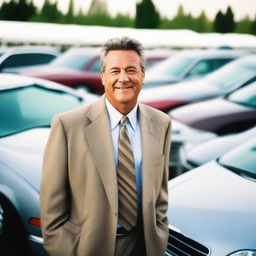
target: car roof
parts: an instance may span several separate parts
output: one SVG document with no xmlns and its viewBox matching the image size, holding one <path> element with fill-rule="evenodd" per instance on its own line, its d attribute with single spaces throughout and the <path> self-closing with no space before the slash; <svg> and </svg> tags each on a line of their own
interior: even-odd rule
<svg viewBox="0 0 256 256">
<path fill-rule="evenodd" d="M 57 47 L 45 46 L 14 46 L 10 47 L 2 48 L 3 56 L 16 54 L 29 53 L 34 53 L 51 54 L 56 56 L 60 54 L 61 54 L 61 52 Z"/>
<path fill-rule="evenodd" d="M 101 48 L 97 47 L 71 47 L 73 48 L 69 48 L 66 52 L 67 53 L 74 52 L 81 53 L 85 53 L 93 56 L 94 55 L 100 55 Z"/>
<path fill-rule="evenodd" d="M 170 57 L 171 58 L 174 56 L 184 56 L 196 58 L 211 58 L 228 57 L 237 57 L 242 56 L 248 54 L 248 52 L 240 50 L 235 50 L 229 49 L 231 50 L 215 49 L 204 50 L 199 49 L 201 50 L 183 50 L 177 53 Z"/>
<path fill-rule="evenodd" d="M 57 83 L 52 81 L 36 78 L 25 76 L 14 74 L 5 73 L 1 73 L 0 76 L 0 91 L 13 89 L 25 87 L 29 86 L 38 85 L 41 87 L 47 88 L 48 89 L 57 90 L 69 93 L 79 97 L 81 97 L 81 95 L 73 89 Z"/>
</svg>

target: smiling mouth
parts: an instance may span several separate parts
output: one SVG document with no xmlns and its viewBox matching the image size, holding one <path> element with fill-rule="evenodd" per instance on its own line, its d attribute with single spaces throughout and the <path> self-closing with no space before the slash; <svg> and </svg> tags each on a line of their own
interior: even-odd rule
<svg viewBox="0 0 256 256">
<path fill-rule="evenodd" d="M 132 88 L 134 86 L 127 86 L 125 87 L 115 87 L 115 89 L 122 90 L 127 90 Z"/>
</svg>

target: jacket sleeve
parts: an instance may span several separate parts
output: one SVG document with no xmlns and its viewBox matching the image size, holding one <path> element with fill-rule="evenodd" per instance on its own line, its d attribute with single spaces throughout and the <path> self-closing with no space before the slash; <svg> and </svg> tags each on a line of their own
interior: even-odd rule
<svg viewBox="0 0 256 256">
<path fill-rule="evenodd" d="M 42 226 L 42 230 L 44 241 L 44 245 L 47 251 L 52 255 L 60 255 L 55 251 L 58 246 L 58 241 L 62 241 L 61 240 L 63 226 L 67 219 L 70 205 L 69 202 L 68 168 L 67 142 L 63 126 L 59 117 L 58 116 L 53 119 L 51 130 L 44 154 L 43 165 L 43 169 L 41 182 L 40 197 L 41 220 Z"/>
</svg>

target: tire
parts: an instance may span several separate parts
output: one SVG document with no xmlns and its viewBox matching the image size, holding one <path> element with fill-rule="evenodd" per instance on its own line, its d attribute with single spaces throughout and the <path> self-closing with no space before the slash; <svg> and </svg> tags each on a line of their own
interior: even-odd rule
<svg viewBox="0 0 256 256">
<path fill-rule="evenodd" d="M 14 208 L 9 202 L 6 198 L 0 195 L 0 248 L 1 256 L 16 256 L 20 255 L 29 256 L 33 256 L 29 248 L 28 240 L 26 239 L 27 233 L 22 222 L 20 217 L 17 212 Z"/>
</svg>

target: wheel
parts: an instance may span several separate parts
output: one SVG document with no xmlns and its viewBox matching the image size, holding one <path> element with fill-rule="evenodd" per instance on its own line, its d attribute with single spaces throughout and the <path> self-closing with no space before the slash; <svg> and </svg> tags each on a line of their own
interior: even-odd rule
<svg viewBox="0 0 256 256">
<path fill-rule="evenodd" d="M 1 256 L 15 256 L 19 255 L 32 256 L 32 254 L 29 248 L 28 240 L 26 238 L 27 234 L 23 224 L 20 217 L 17 212 L 14 208 L 4 196 L 0 196 L 0 248 Z"/>
</svg>

